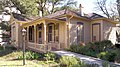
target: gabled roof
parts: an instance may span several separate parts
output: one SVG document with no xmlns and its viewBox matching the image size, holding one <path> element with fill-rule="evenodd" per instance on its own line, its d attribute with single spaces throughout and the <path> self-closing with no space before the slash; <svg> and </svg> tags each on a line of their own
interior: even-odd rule
<svg viewBox="0 0 120 67">
<path fill-rule="evenodd" d="M 18 21 L 31 21 L 38 18 L 40 17 L 29 17 L 29 18 L 24 15 L 15 13 L 12 13 L 13 18 Z"/>
<path fill-rule="evenodd" d="M 49 18 L 53 18 L 57 17 L 61 15 L 67 14 L 77 16 L 81 16 L 79 13 L 68 9 L 63 9 L 65 10 L 61 10 L 47 16 L 44 17 Z"/>
<path fill-rule="evenodd" d="M 86 18 L 87 17 L 91 19 L 101 18 L 105 18 L 105 17 L 95 13 L 91 13 L 87 14 Z"/>
<path fill-rule="evenodd" d="M 27 17 L 21 14 L 13 13 L 12 14 L 13 18 L 19 21 L 26 21 L 27 19 Z"/>
<path fill-rule="evenodd" d="M 67 9 L 63 9 L 65 10 L 61 10 L 47 16 L 44 17 L 49 18 L 53 18 L 60 19 L 55 17 L 60 17 L 58 16 L 66 14 L 75 16 L 79 17 L 88 18 L 86 19 L 90 19 L 103 18 L 107 18 L 105 17 L 95 13 L 84 14 L 86 15 L 82 16 L 79 12 L 75 11 L 77 12 Z"/>
</svg>

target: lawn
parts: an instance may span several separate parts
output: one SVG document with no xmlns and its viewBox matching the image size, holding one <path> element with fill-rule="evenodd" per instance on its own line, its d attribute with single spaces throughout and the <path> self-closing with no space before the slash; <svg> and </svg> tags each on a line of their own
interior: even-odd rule
<svg viewBox="0 0 120 67">
<path fill-rule="evenodd" d="M 23 57 L 22 52 L 23 51 L 14 49 L 12 47 L 8 48 L 5 49 L 7 50 L 3 50 L 0 46 L 1 50 L 0 48 L 0 67 L 92 67 L 96 67 L 96 65 L 94 66 L 91 64 L 86 64 L 80 61 L 78 58 L 66 56 L 59 56 L 55 54 L 50 52 L 44 53 L 38 53 L 31 51 L 27 51 L 26 49 L 25 55 L 26 61 L 24 62 L 26 62 L 24 66 L 23 65 L 23 60 L 22 62 Z"/>
<path fill-rule="evenodd" d="M 41 67 L 41 65 L 34 62 L 35 61 L 26 60 L 26 65 L 23 66 L 22 60 L 3 60 L 1 61 L 0 62 L 0 67 Z"/>
<path fill-rule="evenodd" d="M 57 64 L 56 62 L 51 62 L 47 63 L 46 61 L 43 61 L 35 59 L 29 60 L 25 60 L 25 65 L 23 66 L 23 62 L 21 58 L 21 60 L 16 58 L 18 58 L 18 56 L 22 55 L 22 51 L 11 48 L 13 49 L 10 48 L 12 47 L 8 48 L 10 47 L 6 48 L 6 50 L 3 50 L 1 46 L 0 45 L 1 50 L 0 48 L 0 67 L 46 67 L 58 65 Z"/>
</svg>

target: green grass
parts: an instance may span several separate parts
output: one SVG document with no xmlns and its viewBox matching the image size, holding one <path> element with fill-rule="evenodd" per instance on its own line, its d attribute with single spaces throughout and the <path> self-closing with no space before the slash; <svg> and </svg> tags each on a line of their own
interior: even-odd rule
<svg viewBox="0 0 120 67">
<path fill-rule="evenodd" d="M 13 60 L 15 61 L 11 60 L 7 60 L 9 61 L 6 60 L 4 61 L 0 61 L 0 67 L 36 67 L 40 67 L 41 64 L 34 63 L 33 61 L 27 60 L 26 59 L 26 64 L 23 66 L 23 64 L 22 60 Z"/>
<path fill-rule="evenodd" d="M 48 67 L 52 65 L 53 66 L 57 65 L 57 63 L 52 61 L 49 61 L 49 63 L 45 62 L 47 61 L 37 60 L 28 60 L 24 61 L 27 63 L 23 66 L 23 61 L 21 60 L 17 60 L 18 56 L 22 55 L 22 51 L 18 50 L 13 50 L 9 48 L 5 50 L 0 50 L 0 67 L 42 67 L 40 66 L 44 67 Z M 1 48 L 1 47 L 0 46 L 0 48 Z"/>
</svg>

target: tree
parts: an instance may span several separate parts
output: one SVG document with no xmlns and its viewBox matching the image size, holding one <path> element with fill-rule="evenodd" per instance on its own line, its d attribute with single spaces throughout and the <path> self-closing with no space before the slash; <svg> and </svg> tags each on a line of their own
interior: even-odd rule
<svg viewBox="0 0 120 67">
<path fill-rule="evenodd" d="M 38 10 L 39 10 L 42 12 L 42 16 L 46 16 L 45 15 L 53 13 L 61 9 L 71 8 L 73 8 L 69 6 L 73 5 L 71 6 L 76 5 L 76 1 L 72 0 L 66 0 L 68 1 L 62 0 L 11 0 L 11 1 L 14 5 L 15 6 L 16 6 L 18 10 L 20 10 L 21 13 L 26 15 L 29 16 L 37 16 L 38 14 Z M 38 4 L 38 7 L 35 5 Z M 51 8 L 51 10 L 49 9 L 47 8 Z"/>
<path fill-rule="evenodd" d="M 52 8 L 50 12 L 51 13 L 53 13 L 60 10 L 67 9 L 75 9 L 77 2 L 73 0 L 66 0 L 68 1 L 62 0 L 49 0 L 49 4 L 50 2 L 52 4 Z M 60 6 L 59 7 L 59 5 L 60 5 Z"/>
<path fill-rule="evenodd" d="M 119 22 L 120 20 L 120 0 L 115 1 L 117 2 L 117 9 L 119 16 Z"/>
<path fill-rule="evenodd" d="M 1 14 L 6 6 L 10 6 L 11 4 L 12 3 L 8 0 L 0 0 L 0 12 Z"/>
<path fill-rule="evenodd" d="M 26 15 L 27 16 L 37 16 L 38 14 L 38 10 L 35 2 L 37 1 L 34 0 L 12 0 L 10 1 L 14 4 L 15 8 L 16 6 L 17 8 L 21 13 Z"/>
<path fill-rule="evenodd" d="M 120 0 L 115 1 L 118 3 L 112 3 L 106 2 L 109 0 L 97 0 L 96 5 L 97 3 L 96 8 L 96 9 L 102 12 L 103 12 L 104 15 L 108 18 L 114 20 L 120 21 L 120 7 L 119 3 L 120 5 Z"/>
<path fill-rule="evenodd" d="M 97 8 L 103 12 L 103 14 L 104 14 L 108 17 L 106 18 L 110 18 L 110 15 L 108 11 L 107 6 L 106 4 L 107 0 L 97 0 L 96 4 L 97 2 Z"/>
</svg>

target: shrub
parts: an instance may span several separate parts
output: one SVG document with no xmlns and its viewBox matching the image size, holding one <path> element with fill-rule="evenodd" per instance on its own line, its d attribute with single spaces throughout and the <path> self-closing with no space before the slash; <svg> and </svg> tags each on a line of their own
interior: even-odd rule
<svg viewBox="0 0 120 67">
<path fill-rule="evenodd" d="M 113 45 L 111 41 L 107 40 L 102 40 L 104 41 L 94 42 L 97 53 L 98 52 L 108 51 Z"/>
<path fill-rule="evenodd" d="M 79 61 L 80 63 L 79 59 L 75 58 L 76 57 L 63 56 L 60 58 L 60 64 L 62 65 L 66 65 L 67 67 L 71 67 L 75 66 L 80 67 Z"/>
<path fill-rule="evenodd" d="M 111 51 L 112 52 L 101 52 L 100 55 L 99 53 L 97 57 L 101 59 L 106 60 L 112 62 L 114 62 L 115 61 L 116 53 L 115 53 Z"/>
<path fill-rule="evenodd" d="M 56 55 L 54 53 L 48 52 L 44 54 L 44 58 L 47 62 L 50 61 L 55 61 L 56 57 Z"/>
<path fill-rule="evenodd" d="M 69 50 L 73 52 L 79 53 L 91 56 L 96 57 L 97 52 L 96 54 L 95 50 L 94 45 L 93 43 L 90 43 L 84 46 L 76 45 L 71 45 Z"/>
<path fill-rule="evenodd" d="M 103 50 L 105 51 L 109 49 L 113 46 L 112 42 L 109 40 L 104 40 L 100 42 L 102 43 L 100 44 L 102 44 L 104 49 Z"/>
<path fill-rule="evenodd" d="M 39 54 L 31 51 L 27 51 L 29 52 L 25 52 L 25 59 L 29 60 L 32 59 L 38 59 L 39 58 Z M 23 60 L 23 55 L 19 55 L 17 59 L 21 60 L 22 58 Z"/>
<path fill-rule="evenodd" d="M 79 50 L 81 46 L 79 45 L 74 44 L 70 46 L 70 51 L 75 52 L 79 52 Z"/>
<path fill-rule="evenodd" d="M 0 50 L 3 50 L 3 48 L 4 47 L 0 46 Z"/>
<path fill-rule="evenodd" d="M 113 61 L 115 60 L 116 54 L 116 53 L 112 51 L 117 48 L 112 48 L 114 47 L 112 43 L 110 42 L 112 41 L 106 40 L 102 40 L 104 41 L 91 42 L 87 44 L 84 46 L 74 44 L 69 47 L 71 48 L 67 49 L 73 52 L 79 53 L 90 56 L 94 57 L 98 57 L 104 60 Z M 117 57 L 119 58 L 119 54 Z M 112 57 L 114 58 L 111 58 Z"/>
<path fill-rule="evenodd" d="M 116 53 L 115 61 L 119 63 L 120 63 L 120 49 L 117 49 L 113 51 Z"/>
</svg>

